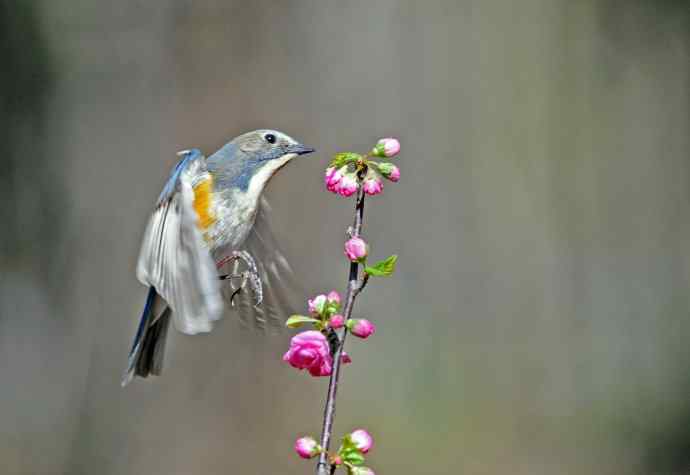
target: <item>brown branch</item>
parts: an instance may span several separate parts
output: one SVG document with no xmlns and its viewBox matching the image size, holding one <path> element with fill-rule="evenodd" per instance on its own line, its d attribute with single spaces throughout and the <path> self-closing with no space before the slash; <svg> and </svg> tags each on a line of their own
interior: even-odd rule
<svg viewBox="0 0 690 475">
<path fill-rule="evenodd" d="M 347 327 L 345 327 L 333 355 L 333 365 L 330 377 L 328 391 L 324 413 L 324 418 L 320 444 L 323 450 L 319 457 L 316 469 L 316 475 L 328 475 L 335 473 L 335 466 L 330 466 L 328 459 L 328 452 L 330 444 L 336 407 L 336 400 L 341 364 L 341 358 L 347 333 Z M 350 265 L 348 283 L 343 315 L 346 322 L 350 319 L 355 299 L 366 283 L 366 275 L 362 284 L 358 278 L 358 263 L 352 261 Z M 364 193 L 361 185 L 357 194 L 354 221 L 351 233 L 352 237 L 359 237 L 362 230 L 364 206 Z"/>
</svg>

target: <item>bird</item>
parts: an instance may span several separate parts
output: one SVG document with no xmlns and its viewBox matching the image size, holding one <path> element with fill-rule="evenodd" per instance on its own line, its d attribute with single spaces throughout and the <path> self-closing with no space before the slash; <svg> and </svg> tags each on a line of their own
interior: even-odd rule
<svg viewBox="0 0 690 475">
<path fill-rule="evenodd" d="M 270 178 L 295 157 L 316 151 L 277 130 L 260 129 L 243 134 L 231 140 L 207 158 L 198 148 L 178 152 L 179 159 L 157 200 L 146 227 L 136 268 L 137 279 L 149 289 L 128 358 L 121 386 L 126 386 L 136 376 L 161 375 L 170 320 L 181 333 L 192 335 L 211 331 L 214 323 L 222 317 L 225 307 L 222 290 L 223 281 L 229 281 L 232 292 L 230 303 L 234 305 L 236 296 L 252 292 L 253 304 L 244 306 L 259 311 L 266 297 L 280 294 L 281 271 L 290 269 L 268 227 L 267 206 L 262 194 Z M 232 264 L 231 273 L 223 274 L 219 272 L 227 264 Z"/>
</svg>

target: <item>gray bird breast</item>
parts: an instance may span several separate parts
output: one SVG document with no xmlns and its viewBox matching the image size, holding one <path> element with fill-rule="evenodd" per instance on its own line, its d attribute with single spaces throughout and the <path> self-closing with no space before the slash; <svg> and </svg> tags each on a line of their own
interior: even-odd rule
<svg viewBox="0 0 690 475">
<path fill-rule="evenodd" d="M 234 250 L 238 250 L 248 236 L 255 221 L 259 195 L 241 191 L 236 188 L 214 193 L 214 212 L 216 221 L 207 232 L 207 237 L 211 251 L 215 259 L 219 260 Z"/>
</svg>

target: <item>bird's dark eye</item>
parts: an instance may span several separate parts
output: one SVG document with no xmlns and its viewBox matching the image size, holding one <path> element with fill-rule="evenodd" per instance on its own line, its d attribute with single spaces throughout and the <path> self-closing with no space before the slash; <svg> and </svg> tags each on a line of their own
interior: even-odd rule
<svg viewBox="0 0 690 475">
<path fill-rule="evenodd" d="M 266 136 L 265 134 L 265 139 L 268 143 L 272 144 L 276 142 L 276 136 L 272 134 L 267 134 Z"/>
</svg>

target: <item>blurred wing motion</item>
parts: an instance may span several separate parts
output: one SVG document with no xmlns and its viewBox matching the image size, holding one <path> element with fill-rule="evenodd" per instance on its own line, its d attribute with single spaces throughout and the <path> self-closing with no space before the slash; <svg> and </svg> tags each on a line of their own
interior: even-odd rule
<svg viewBox="0 0 690 475">
<path fill-rule="evenodd" d="M 175 327 L 183 333 L 192 334 L 211 331 L 213 321 L 221 318 L 223 307 L 216 267 L 198 226 L 201 218 L 195 209 L 195 188 L 208 188 L 211 178 L 206 169 L 204 156 L 197 150 L 185 152 L 185 158 L 178 164 L 159 198 L 156 209 L 150 219 L 145 233 L 137 267 L 137 277 L 141 282 L 154 288 L 172 310 Z"/>
<path fill-rule="evenodd" d="M 263 289 L 263 302 L 256 307 L 250 289 L 243 289 L 234 300 L 241 322 L 247 326 L 251 325 L 263 330 L 267 324 L 276 327 L 281 327 L 291 314 L 296 313 L 302 293 L 299 287 L 297 279 L 269 225 L 271 209 L 266 199 L 262 197 L 259 206 L 255 223 L 247 239 L 244 244 L 244 248 L 250 253 L 255 260 Z"/>
</svg>

